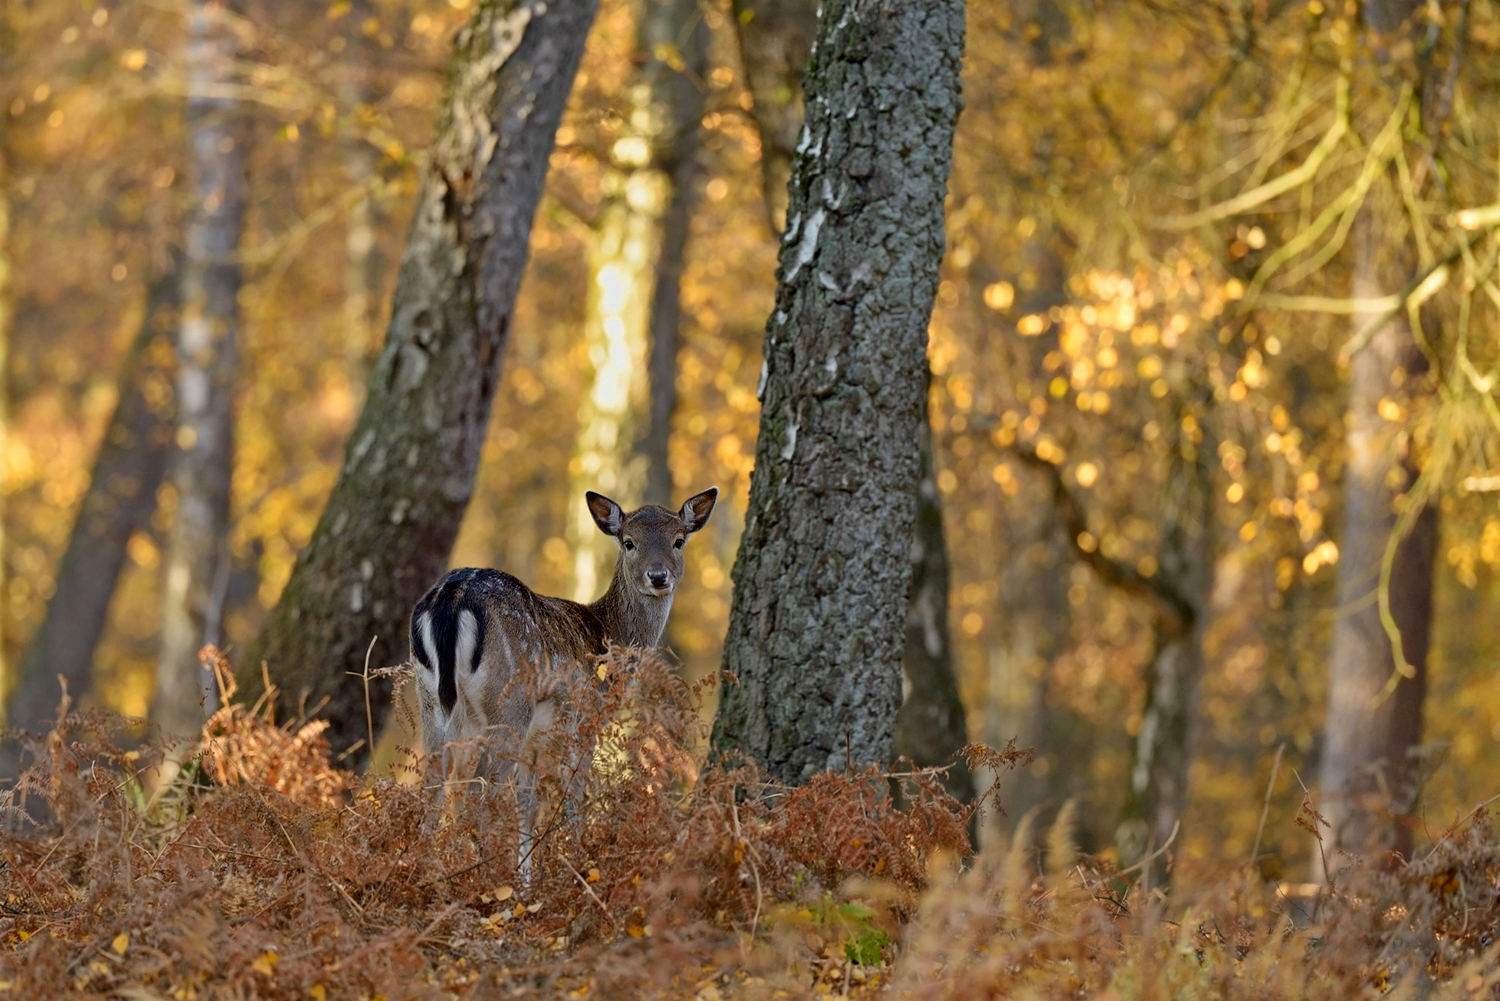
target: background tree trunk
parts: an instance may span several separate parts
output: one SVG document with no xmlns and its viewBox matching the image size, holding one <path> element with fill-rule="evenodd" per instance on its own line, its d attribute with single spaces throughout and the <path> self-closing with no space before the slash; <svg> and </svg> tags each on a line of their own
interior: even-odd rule
<svg viewBox="0 0 1500 1001">
<path fill-rule="evenodd" d="M 345 234 L 346 251 L 344 312 L 346 364 L 352 392 L 360 403 L 368 378 L 372 344 L 372 322 L 378 294 L 378 272 L 376 252 L 377 205 L 371 189 L 378 153 L 358 130 L 364 111 L 373 100 L 371 76 L 377 46 L 361 26 L 376 12 L 369 0 L 355 0 L 349 16 L 356 29 L 350 37 L 354 58 L 347 59 L 340 85 L 342 101 L 356 123 L 356 132 L 348 138 L 347 173 L 350 186 L 360 190 L 347 210 Z"/>
<path fill-rule="evenodd" d="M 165 586 L 161 643 L 151 715 L 167 735 L 196 736 L 204 717 L 205 701 L 214 698 L 212 679 L 198 662 L 197 651 L 206 642 L 218 643 L 228 569 L 226 539 L 230 514 L 230 485 L 233 463 L 233 425 L 241 272 L 236 256 L 243 225 L 251 122 L 239 102 L 216 93 L 234 81 L 239 46 L 230 7 L 215 0 L 194 0 L 189 13 L 189 66 L 188 131 L 195 200 L 188 228 L 186 260 L 183 267 L 182 322 L 178 340 L 176 448 L 169 459 L 177 504 L 164 555 Z"/>
<path fill-rule="evenodd" d="M 792 163 L 803 122 L 802 81 L 817 30 L 817 0 L 732 0 L 731 6 L 744 75 L 753 102 L 750 110 L 761 140 L 761 165 L 769 224 L 776 234 L 784 230 Z"/>
<path fill-rule="evenodd" d="M 372 667 L 399 661 L 407 655 L 407 623 L 412 606 L 443 571 L 469 497 L 496 387 L 531 229 L 556 131 L 597 5 L 594 0 L 482 0 L 457 40 L 445 102 L 419 192 L 413 226 L 398 278 L 386 343 L 373 368 L 367 399 L 330 500 L 279 602 L 237 670 L 248 699 L 258 694 L 262 661 L 293 702 L 305 695 L 309 709 L 325 700 L 331 741 L 341 751 L 366 737 L 364 687 L 345 672 L 360 672 L 373 638 Z M 372 685 L 374 705 L 386 706 L 388 689 Z"/>
<path fill-rule="evenodd" d="M 1157 586 L 1174 599 L 1162 605 L 1157 617 L 1154 654 L 1146 673 L 1141 727 L 1134 740 L 1124 806 L 1115 838 L 1121 866 L 1130 866 L 1174 837 L 1186 805 L 1197 691 L 1204 662 L 1202 642 L 1206 625 L 1214 562 L 1213 474 L 1209 459 L 1216 451 L 1211 438 L 1182 432 L 1179 414 L 1179 432 L 1170 457 L 1163 505 Z M 1150 884 L 1161 885 L 1167 877 L 1167 856 L 1161 855 L 1151 864 Z"/>
<path fill-rule="evenodd" d="M 900 665 L 920 458 L 916 443 L 924 408 L 926 335 L 944 244 L 944 198 L 958 111 L 964 22 L 962 1 L 897 6 L 868 0 L 829 0 L 822 7 L 815 58 L 807 74 L 809 116 L 791 187 L 789 222 L 782 243 L 776 308 L 767 326 L 760 427 L 746 528 L 737 561 L 723 668 L 736 679 L 725 682 L 712 742 L 718 756 L 756 758 L 780 779 L 802 783 L 821 770 L 888 761 L 900 695 Z"/>
<path fill-rule="evenodd" d="M 942 510 L 935 476 L 931 427 L 925 409 L 919 426 L 920 472 L 916 502 L 916 516 L 911 551 L 911 575 L 902 662 L 904 696 L 895 723 L 894 752 L 921 767 L 949 766 L 944 786 L 954 798 L 967 803 L 975 794 L 973 777 L 962 760 L 954 760 L 955 753 L 968 743 L 966 715 L 954 677 L 948 620 L 950 576 L 942 522 Z"/>
<path fill-rule="evenodd" d="M 1397 669 L 1392 645 L 1382 623 L 1377 598 L 1383 557 L 1395 527 L 1401 497 L 1418 475 L 1405 456 L 1404 435 L 1379 413 L 1381 401 L 1411 391 L 1406 384 L 1428 370 L 1404 317 L 1385 322 L 1350 359 L 1346 433 L 1343 531 L 1338 569 L 1337 607 L 1329 681 L 1329 701 L 1320 766 L 1321 810 L 1330 825 L 1322 850 L 1312 858 L 1315 879 L 1333 875 L 1341 866 L 1341 853 L 1394 852 L 1410 858 L 1413 832 L 1402 820 L 1414 810 L 1419 791 L 1412 753 L 1419 743 L 1432 610 L 1432 581 L 1438 537 L 1437 509 L 1424 509 L 1396 551 L 1389 588 L 1390 609 L 1401 636 L 1404 658 L 1412 669 L 1377 706 L 1377 700 Z M 1358 298 L 1384 295 L 1405 285 L 1416 269 L 1412 249 L 1400 233 L 1401 208 L 1394 195 L 1376 187 L 1354 223 L 1353 295 Z M 1413 0 L 1367 0 L 1362 9 L 1378 55 L 1386 56 L 1393 41 L 1410 32 L 1418 4 Z M 1365 330 L 1377 318 L 1356 314 L 1353 330 Z"/>
<path fill-rule="evenodd" d="M 1380 402 L 1427 368 L 1404 319 L 1388 321 L 1350 361 L 1344 488 L 1344 521 L 1338 573 L 1337 606 L 1329 684 L 1329 704 L 1321 762 L 1322 811 L 1330 825 L 1322 855 L 1314 858 L 1315 872 L 1322 878 L 1324 859 L 1333 871 L 1339 868 L 1339 852 L 1396 851 L 1410 858 L 1412 831 L 1407 825 L 1390 820 L 1408 815 L 1416 806 L 1418 776 L 1410 755 L 1420 741 L 1432 607 L 1432 582 L 1438 532 L 1436 508 L 1427 507 L 1398 547 L 1389 588 L 1390 608 L 1401 634 L 1404 657 L 1415 673 L 1400 679 L 1393 692 L 1377 705 L 1377 700 L 1396 669 L 1393 647 L 1381 621 L 1377 598 L 1383 556 L 1396 526 L 1398 499 L 1417 475 L 1398 453 L 1398 429 L 1379 414 Z M 1355 297 L 1383 295 L 1405 283 L 1385 270 L 1392 247 L 1368 206 L 1355 223 Z M 1375 319 L 1356 316 L 1356 330 Z"/>
<path fill-rule="evenodd" d="M 678 293 L 692 194 L 687 182 L 696 150 L 704 97 L 701 88 L 706 62 L 706 30 L 697 0 L 642 0 L 636 45 L 642 68 L 627 89 L 628 121 L 613 145 L 605 183 L 608 200 L 602 210 L 590 255 L 589 304 L 584 336 L 594 370 L 594 382 L 582 408 L 568 531 L 575 556 L 574 599 L 588 603 L 602 594 L 618 549 L 598 531 L 583 499 L 586 490 L 595 489 L 630 507 L 642 499 L 650 479 L 653 448 L 637 449 L 641 442 L 659 448 L 658 480 L 666 472 L 665 493 L 672 489 L 665 465 L 671 410 L 658 425 L 656 391 L 666 389 L 662 404 L 670 405 L 675 395 Z M 653 339 L 661 340 L 659 365 L 672 369 L 657 386 L 652 384 Z"/>
<path fill-rule="evenodd" d="M 655 102 L 666 111 L 668 126 L 658 144 L 657 161 L 669 180 L 671 195 L 662 224 L 662 237 L 650 312 L 649 425 L 639 447 L 647 461 L 644 501 L 672 506 L 673 483 L 669 459 L 669 445 L 676 404 L 677 357 L 681 342 L 681 280 L 700 174 L 701 122 L 705 104 L 703 83 L 708 71 L 708 32 L 699 3 L 682 0 L 647 0 L 650 16 L 642 25 L 642 52 L 661 53 L 671 60 L 668 66 L 655 57 L 646 66 L 654 75 L 652 89 L 662 94 Z"/>
<path fill-rule="evenodd" d="M 56 590 L 22 660 L 19 685 L 11 695 L 6 718 L 8 726 L 38 733 L 50 725 L 61 694 L 57 676 L 62 675 L 74 700 L 91 688 L 94 651 L 106 626 L 110 603 L 132 533 L 149 524 L 163 478 L 174 428 L 172 409 L 173 356 L 182 281 L 175 254 L 170 269 L 151 284 L 142 325 L 125 359 L 118 381 L 117 405 L 101 441 L 85 494 L 56 577 Z M 0 751 L 0 779 L 17 775 L 16 748 L 8 741 Z"/>
</svg>

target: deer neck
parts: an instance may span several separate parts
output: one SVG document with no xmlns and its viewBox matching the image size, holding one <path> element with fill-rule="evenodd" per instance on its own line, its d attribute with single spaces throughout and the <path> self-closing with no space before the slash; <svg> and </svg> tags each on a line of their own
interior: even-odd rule
<svg viewBox="0 0 1500 1001">
<path fill-rule="evenodd" d="M 603 623 L 607 640 L 628 646 L 654 648 L 658 646 L 671 608 L 673 594 L 658 597 L 642 593 L 624 580 L 618 562 L 609 588 L 605 594 L 590 606 Z"/>
</svg>

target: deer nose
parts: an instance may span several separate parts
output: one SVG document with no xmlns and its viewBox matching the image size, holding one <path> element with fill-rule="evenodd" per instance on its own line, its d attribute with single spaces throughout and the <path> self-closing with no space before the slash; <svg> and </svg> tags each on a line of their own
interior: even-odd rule
<svg viewBox="0 0 1500 1001">
<path fill-rule="evenodd" d="M 669 574 L 664 570 L 659 571 L 655 570 L 650 570 L 647 574 L 648 581 L 653 588 L 664 588 L 668 585 Z"/>
</svg>

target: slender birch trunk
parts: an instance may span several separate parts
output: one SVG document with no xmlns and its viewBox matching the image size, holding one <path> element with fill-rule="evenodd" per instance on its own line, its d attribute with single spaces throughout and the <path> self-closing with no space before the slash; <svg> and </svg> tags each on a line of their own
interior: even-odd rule
<svg viewBox="0 0 1500 1001">
<path fill-rule="evenodd" d="M 304 697 L 330 721 L 329 737 L 343 751 L 367 737 L 365 690 L 359 678 L 368 651 L 372 668 L 403 660 L 408 654 L 407 627 L 412 606 L 443 571 L 469 498 L 501 368 L 534 216 L 554 139 L 596 8 L 595 0 L 482 0 L 457 40 L 446 96 L 418 194 L 414 221 L 400 269 L 385 346 L 372 369 L 367 398 L 330 500 L 281 598 L 236 671 L 244 694 L 252 700 L 259 694 L 262 662 L 293 707 Z M 389 687 L 372 683 L 369 696 L 377 710 L 389 704 Z"/>
<path fill-rule="evenodd" d="M 573 464 L 569 534 L 575 556 L 573 585 L 574 599 L 588 603 L 599 596 L 615 557 L 615 545 L 597 530 L 582 497 L 589 488 L 631 502 L 645 494 L 649 481 L 664 505 L 672 488 L 665 455 L 675 386 L 679 283 L 692 195 L 689 182 L 703 104 L 702 81 L 706 58 L 706 33 L 698 0 L 642 0 L 637 45 L 643 67 L 627 88 L 628 119 L 611 150 L 611 162 L 603 183 L 607 196 L 590 252 L 588 306 L 584 335 L 595 377 L 581 411 L 578 445 Z M 660 350 L 653 360 L 653 340 Z"/>
<path fill-rule="evenodd" d="M 1197 441 L 1180 429 L 1169 462 L 1163 501 L 1158 586 L 1175 599 L 1158 612 L 1153 659 L 1147 669 L 1141 727 L 1134 740 L 1124 806 L 1115 839 L 1122 867 L 1134 864 L 1180 835 L 1180 825 L 1186 804 L 1197 694 L 1204 661 L 1202 641 L 1207 621 L 1214 562 L 1213 473 L 1209 458 L 1216 453 L 1211 436 L 1204 435 Z M 1146 874 L 1151 885 L 1161 885 L 1167 878 L 1166 856 L 1158 854 Z"/>
<path fill-rule="evenodd" d="M 246 173 L 251 131 L 246 109 L 222 92 L 234 81 L 239 48 L 231 6 L 216 0 L 193 0 L 189 12 L 187 124 L 195 201 L 188 226 L 182 293 L 182 321 L 178 340 L 175 449 L 168 460 L 177 503 L 164 557 L 165 589 L 163 623 L 152 717 L 168 735 L 195 737 L 214 696 L 213 681 L 196 656 L 203 643 L 220 643 L 223 595 L 228 573 L 227 539 L 233 459 L 233 405 L 238 358 L 239 294 L 243 274 L 236 258 L 242 230 L 247 191 Z"/>
<path fill-rule="evenodd" d="M 1349 360 L 1343 531 L 1338 569 L 1338 607 L 1330 666 L 1328 711 L 1320 769 L 1321 811 L 1331 826 L 1312 865 L 1316 879 L 1335 875 L 1347 854 L 1392 852 L 1410 858 L 1413 832 L 1405 820 L 1413 814 L 1420 789 L 1412 754 L 1420 740 L 1432 611 L 1432 589 L 1439 520 L 1435 507 L 1424 508 L 1395 552 L 1388 597 L 1410 675 L 1398 676 L 1395 652 L 1380 617 L 1378 597 L 1381 564 L 1395 528 L 1402 497 L 1418 473 L 1406 454 L 1406 430 L 1381 416 L 1381 401 L 1406 395 L 1428 369 L 1404 317 L 1385 322 Z M 1354 221 L 1353 295 L 1358 299 L 1384 295 L 1405 286 L 1416 268 L 1412 247 L 1397 235 L 1401 209 L 1394 196 L 1377 187 Z M 1378 58 L 1386 59 L 1393 44 L 1410 34 L 1419 5 L 1413 0 L 1365 0 L 1364 17 Z M 1364 331 L 1377 318 L 1356 314 L 1353 329 Z M 1394 691 L 1383 693 L 1393 679 Z"/>
<path fill-rule="evenodd" d="M 783 781 L 804 782 L 820 771 L 888 761 L 901 694 L 900 670 L 920 460 L 917 443 L 926 389 L 925 346 L 944 242 L 944 202 L 958 112 L 964 24 L 962 1 L 893 5 L 882 0 L 829 0 L 822 5 L 816 50 L 807 74 L 808 118 L 793 170 L 788 225 L 782 241 L 776 308 L 767 326 L 761 393 L 763 405 L 746 528 L 733 573 L 735 583 L 724 661 L 726 680 L 712 737 L 717 757 L 757 759 Z"/>
<path fill-rule="evenodd" d="M 768 221 L 773 232 L 780 233 L 784 229 L 792 164 L 803 122 L 802 80 L 817 29 L 817 0 L 732 0 L 731 7 L 746 85 L 751 96 L 751 111 L 761 142 L 761 165 Z"/>
<path fill-rule="evenodd" d="M 126 556 L 129 537 L 149 523 L 164 476 L 174 429 L 173 406 L 174 350 L 182 281 L 175 253 L 169 270 L 152 282 L 141 327 L 124 361 L 118 381 L 118 402 L 99 446 L 89 482 L 56 577 L 55 593 L 22 661 L 18 688 L 11 693 L 6 719 L 8 726 L 38 734 L 50 725 L 61 695 L 60 675 L 74 700 L 91 688 L 94 651 L 106 627 L 110 602 Z M 0 750 L 0 778 L 16 776 L 16 748 L 8 742 Z"/>
</svg>

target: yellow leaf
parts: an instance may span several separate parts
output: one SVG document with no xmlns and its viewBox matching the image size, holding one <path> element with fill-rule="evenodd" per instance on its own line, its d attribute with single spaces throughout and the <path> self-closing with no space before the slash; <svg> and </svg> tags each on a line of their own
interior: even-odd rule
<svg viewBox="0 0 1500 1001">
<path fill-rule="evenodd" d="M 539 912 L 542 906 L 542 902 L 536 902 L 526 907 L 526 911 L 533 914 Z"/>
<path fill-rule="evenodd" d="M 326 1001 L 327 997 L 327 992 L 325 987 L 320 984 L 316 984 L 309 989 L 309 996 L 315 1001 Z"/>
<path fill-rule="evenodd" d="M 627 927 L 627 933 L 634 938 L 640 938 L 644 936 L 644 927 L 637 924 L 633 924 Z"/>
<path fill-rule="evenodd" d="M 278 957 L 275 951 L 268 951 L 263 954 L 251 964 L 254 971 L 267 977 L 271 976 L 278 961 Z"/>
<path fill-rule="evenodd" d="M 111 947 L 116 954 L 123 956 L 127 952 L 130 940 L 128 933 L 121 933 L 112 940 Z"/>
<path fill-rule="evenodd" d="M 497 902 L 503 902 L 513 896 L 514 892 L 513 888 L 509 886 L 503 886 L 493 892 L 493 899 Z"/>
<path fill-rule="evenodd" d="M 596 868 L 591 868 L 588 873 L 587 878 L 587 882 L 593 883 L 594 882 L 598 882 L 601 877 L 600 869 Z"/>
</svg>

